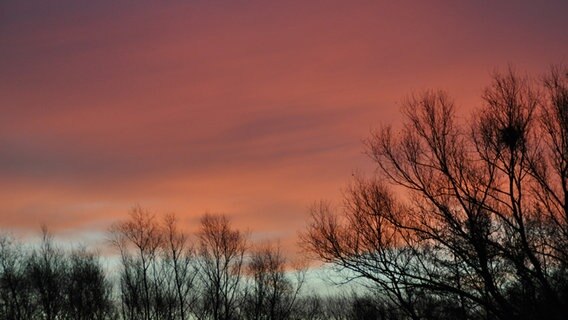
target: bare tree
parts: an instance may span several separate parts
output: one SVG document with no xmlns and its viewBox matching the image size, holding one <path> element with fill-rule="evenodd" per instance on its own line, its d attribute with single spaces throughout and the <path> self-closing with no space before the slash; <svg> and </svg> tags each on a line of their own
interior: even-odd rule
<svg viewBox="0 0 568 320">
<path fill-rule="evenodd" d="M 118 223 L 112 226 L 111 231 L 113 245 L 120 251 L 123 270 L 121 276 L 121 289 L 123 308 L 123 317 L 130 319 L 142 319 L 149 320 L 153 318 L 156 311 L 152 306 L 157 300 L 159 291 L 157 277 L 158 268 L 157 261 L 159 250 L 163 243 L 162 231 L 153 214 L 137 206 L 131 210 L 129 220 Z"/>
<path fill-rule="evenodd" d="M 545 216 L 546 221 L 551 227 L 550 232 L 544 237 L 547 241 L 545 250 L 564 265 L 568 265 L 568 205 L 568 70 L 555 66 L 544 79 L 545 90 L 545 100 L 538 116 L 538 121 L 540 132 L 539 139 L 540 143 L 539 156 L 531 159 L 531 174 L 537 182 L 534 193 L 542 212 Z"/>
<path fill-rule="evenodd" d="M 33 300 L 37 308 L 37 312 L 33 317 L 37 319 L 54 320 L 60 318 L 63 314 L 65 303 L 64 289 L 67 284 L 66 272 L 68 267 L 62 250 L 56 247 L 51 236 L 45 225 L 42 228 L 42 241 L 39 248 L 33 251 L 27 263 L 27 268 L 26 272 L 30 282 Z"/>
<path fill-rule="evenodd" d="M 406 311 L 414 320 L 419 318 L 413 293 L 413 288 L 409 285 L 413 279 L 409 277 L 414 256 L 413 251 L 406 247 L 406 242 L 415 241 L 408 233 L 402 234 L 398 231 L 392 221 L 403 213 L 403 208 L 399 207 L 392 195 L 385 186 L 375 180 L 369 181 L 357 177 L 346 193 L 344 209 L 339 215 L 329 203 L 321 202 L 313 206 L 311 210 L 312 218 L 307 230 L 302 236 L 303 244 L 325 262 L 334 264 L 341 270 L 346 269 L 354 273 L 354 277 L 361 277 L 369 280 L 380 289 L 391 301 Z"/>
<path fill-rule="evenodd" d="M 256 248 L 252 253 L 248 265 L 247 272 L 252 281 L 245 300 L 246 318 L 253 320 L 271 319 L 276 320 L 290 319 L 293 313 L 298 295 L 304 283 L 305 277 L 305 270 L 286 270 L 287 266 L 286 260 L 281 252 L 279 247 L 274 247 L 269 244 L 264 244 Z M 296 279 L 290 279 L 293 272 L 297 275 Z"/>
<path fill-rule="evenodd" d="M 330 319 L 326 313 L 324 302 L 321 296 L 313 293 L 302 296 L 298 301 L 297 314 L 299 319 L 310 320 L 325 320 Z"/>
<path fill-rule="evenodd" d="M 323 260 L 355 272 L 356 277 L 366 278 L 381 289 L 384 295 L 414 319 L 434 317 L 432 300 L 455 306 L 453 313 L 460 318 L 481 318 L 518 319 L 545 315 L 549 318 L 562 318 L 568 310 L 566 291 L 566 260 L 568 184 L 568 91 L 566 70 L 556 69 L 547 77 L 542 90 L 534 83 L 509 69 L 507 73 L 494 75 L 492 84 L 483 93 L 484 106 L 475 113 L 467 126 L 456 121 L 454 102 L 444 93 L 429 91 L 405 100 L 403 111 L 407 120 L 398 135 L 389 127 L 376 131 L 367 142 L 368 152 L 379 168 L 377 177 L 370 179 L 357 178 L 346 194 L 344 206 L 338 211 L 327 205 L 316 206 L 312 211 L 312 221 L 303 237 L 306 247 Z M 395 186 L 401 195 L 397 200 L 387 183 Z"/>
<path fill-rule="evenodd" d="M 70 256 L 69 261 L 69 265 L 66 274 L 68 278 L 67 285 L 64 291 L 66 304 L 65 311 L 67 319 L 82 320 L 96 320 L 111 319 L 114 317 L 111 292 L 112 288 L 111 284 L 106 277 L 105 271 L 99 261 L 98 256 L 83 248 L 73 252 Z"/>
<path fill-rule="evenodd" d="M 164 240 L 162 249 L 164 254 L 164 269 L 165 267 L 168 282 L 171 283 L 174 289 L 179 311 L 179 319 L 187 319 L 191 310 L 194 308 L 196 292 L 192 292 L 195 290 L 194 281 L 197 275 L 196 265 L 194 263 L 194 254 L 190 245 L 187 235 L 178 229 L 177 220 L 174 214 L 169 214 L 164 217 Z"/>
<path fill-rule="evenodd" d="M 237 303 L 241 292 L 245 255 L 247 247 L 247 237 L 240 231 L 232 228 L 227 217 L 220 215 L 216 216 L 207 214 L 201 218 L 201 229 L 199 233 L 199 262 L 203 288 L 203 311 L 215 320 L 231 320 L 236 318 L 238 313 Z"/>
<path fill-rule="evenodd" d="M 32 315 L 32 310 L 30 286 L 26 272 L 27 270 L 26 266 L 28 257 L 21 245 L 17 243 L 11 236 L 5 235 L 0 235 L 0 319 L 19 320 L 30 319 Z"/>
<path fill-rule="evenodd" d="M 88 319 L 99 320 L 116 318 L 111 293 L 111 286 L 100 263 L 96 254 L 90 253 L 83 249 L 70 253 L 56 246 L 46 227 L 42 226 L 42 241 L 38 247 L 25 247 L 16 242 L 11 237 L 0 236 L 0 319 L 71 319 L 75 320 Z"/>
</svg>

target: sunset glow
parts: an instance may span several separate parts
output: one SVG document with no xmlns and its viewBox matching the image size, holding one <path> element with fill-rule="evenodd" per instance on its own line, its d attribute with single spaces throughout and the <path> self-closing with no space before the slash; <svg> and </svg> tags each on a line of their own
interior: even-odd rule
<svg viewBox="0 0 568 320">
<path fill-rule="evenodd" d="M 568 4 L 564 1 L 486 1 L 459 3 L 449 1 L 124 1 L 2 1 L 0 11 L 0 228 L 21 234 L 36 233 L 43 222 L 57 233 L 77 238 L 96 231 L 104 234 L 112 223 L 125 217 L 130 207 L 137 204 L 158 213 L 174 212 L 194 231 L 203 212 L 225 212 L 239 228 L 251 230 L 253 237 L 279 239 L 293 252 L 298 231 L 305 226 L 309 204 L 321 199 L 337 199 L 353 171 L 372 172 L 373 164 L 363 153 L 363 142 L 372 128 L 399 121 L 400 99 L 413 92 L 431 88 L 446 90 L 455 98 L 463 118 L 480 103 L 479 97 L 493 70 L 510 66 L 537 75 L 550 65 L 568 62 Z"/>
</svg>

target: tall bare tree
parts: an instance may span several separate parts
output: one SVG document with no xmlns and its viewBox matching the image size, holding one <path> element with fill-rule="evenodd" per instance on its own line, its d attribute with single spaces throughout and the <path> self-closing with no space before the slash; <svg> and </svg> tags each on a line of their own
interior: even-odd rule
<svg viewBox="0 0 568 320">
<path fill-rule="evenodd" d="M 568 300 L 566 285 L 568 174 L 568 74 L 566 69 L 555 68 L 541 86 L 509 69 L 505 74 L 496 73 L 482 96 L 484 105 L 474 113 L 468 124 L 458 123 L 454 102 L 443 92 L 430 91 L 408 98 L 404 104 L 405 124 L 397 134 L 389 126 L 375 132 L 367 142 L 368 153 L 378 166 L 378 175 L 372 179 L 357 178 L 346 193 L 344 206 L 338 211 L 326 204 L 313 207 L 312 221 L 303 237 L 306 247 L 323 260 L 355 272 L 356 277 L 363 277 L 378 286 L 387 297 L 414 320 L 434 314 L 430 301 L 444 301 L 454 306 L 452 314 L 460 318 L 493 318 L 506 319 L 533 318 L 537 315 L 560 319 L 568 312 Z M 395 187 L 400 197 L 394 197 L 391 186 Z"/>
<path fill-rule="evenodd" d="M 197 275 L 196 266 L 194 262 L 194 254 L 193 249 L 189 243 L 188 235 L 179 229 L 176 216 L 172 214 L 169 214 L 164 217 L 164 239 L 162 251 L 163 251 L 164 261 L 163 265 L 165 269 L 167 281 L 172 285 L 177 301 L 177 308 L 179 311 L 179 319 L 188 319 L 190 312 L 195 308 L 196 292 L 195 280 Z"/>
<path fill-rule="evenodd" d="M 239 311 L 237 303 L 241 295 L 242 281 L 245 264 L 245 255 L 247 248 L 247 237 L 242 232 L 231 227 L 227 216 L 206 214 L 201 218 L 201 228 L 199 234 L 199 256 L 200 272 L 203 289 L 203 311 L 214 320 L 229 320 L 236 319 Z"/>
<path fill-rule="evenodd" d="M 123 270 L 121 276 L 121 290 L 123 306 L 123 317 L 130 319 L 140 319 L 149 320 L 155 317 L 156 309 L 152 305 L 156 303 L 160 290 L 157 277 L 157 261 L 159 250 L 163 243 L 163 235 L 159 224 L 152 213 L 137 206 L 130 211 L 130 219 L 116 224 L 111 227 L 112 242 L 120 251 Z"/>
</svg>

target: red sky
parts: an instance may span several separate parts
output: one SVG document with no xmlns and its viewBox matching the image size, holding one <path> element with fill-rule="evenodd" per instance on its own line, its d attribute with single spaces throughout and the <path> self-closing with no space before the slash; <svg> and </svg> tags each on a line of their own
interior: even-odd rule
<svg viewBox="0 0 568 320">
<path fill-rule="evenodd" d="M 568 5 L 567 1 L 437 1 L 55 1 L 9 0 L 0 2 L 0 228 L 20 232 L 37 231 L 43 221 L 59 233 L 81 236 L 105 231 L 112 222 L 123 217 L 135 203 L 157 212 L 175 212 L 194 227 L 198 216 L 206 211 L 227 213 L 238 227 L 250 228 L 257 237 L 275 237 L 292 244 L 297 232 L 305 225 L 308 205 L 322 198 L 334 199 L 354 171 L 372 172 L 373 166 L 362 153 L 362 142 L 371 128 L 399 121 L 399 101 L 407 94 L 429 88 L 447 89 L 456 99 L 464 115 L 479 103 L 479 96 L 494 69 L 512 64 L 520 71 L 536 74 L 544 72 L 552 63 L 568 63 Z"/>
</svg>

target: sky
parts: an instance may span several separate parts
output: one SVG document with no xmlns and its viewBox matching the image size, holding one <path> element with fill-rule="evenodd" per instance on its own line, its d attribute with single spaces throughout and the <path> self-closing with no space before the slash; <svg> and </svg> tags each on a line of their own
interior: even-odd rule
<svg viewBox="0 0 568 320">
<path fill-rule="evenodd" d="M 512 65 L 524 73 L 540 75 L 553 64 L 568 63 L 568 1 L 273 1 L 152 1 L 4 0 L 0 2 L 0 228 L 19 234 L 38 233 L 43 222 L 58 235 L 83 241 L 102 237 L 113 222 L 126 218 L 130 208 L 137 204 L 159 214 L 174 211 L 188 230 L 195 230 L 203 212 L 228 214 L 236 227 L 250 230 L 255 239 L 277 239 L 291 249 L 307 221 L 309 205 L 321 199 L 337 200 L 353 172 L 373 173 L 374 165 L 364 154 L 363 141 L 374 127 L 400 123 L 400 101 L 407 95 L 427 89 L 443 89 L 451 93 L 464 117 L 481 103 L 479 97 L 494 71 Z"/>
</svg>

